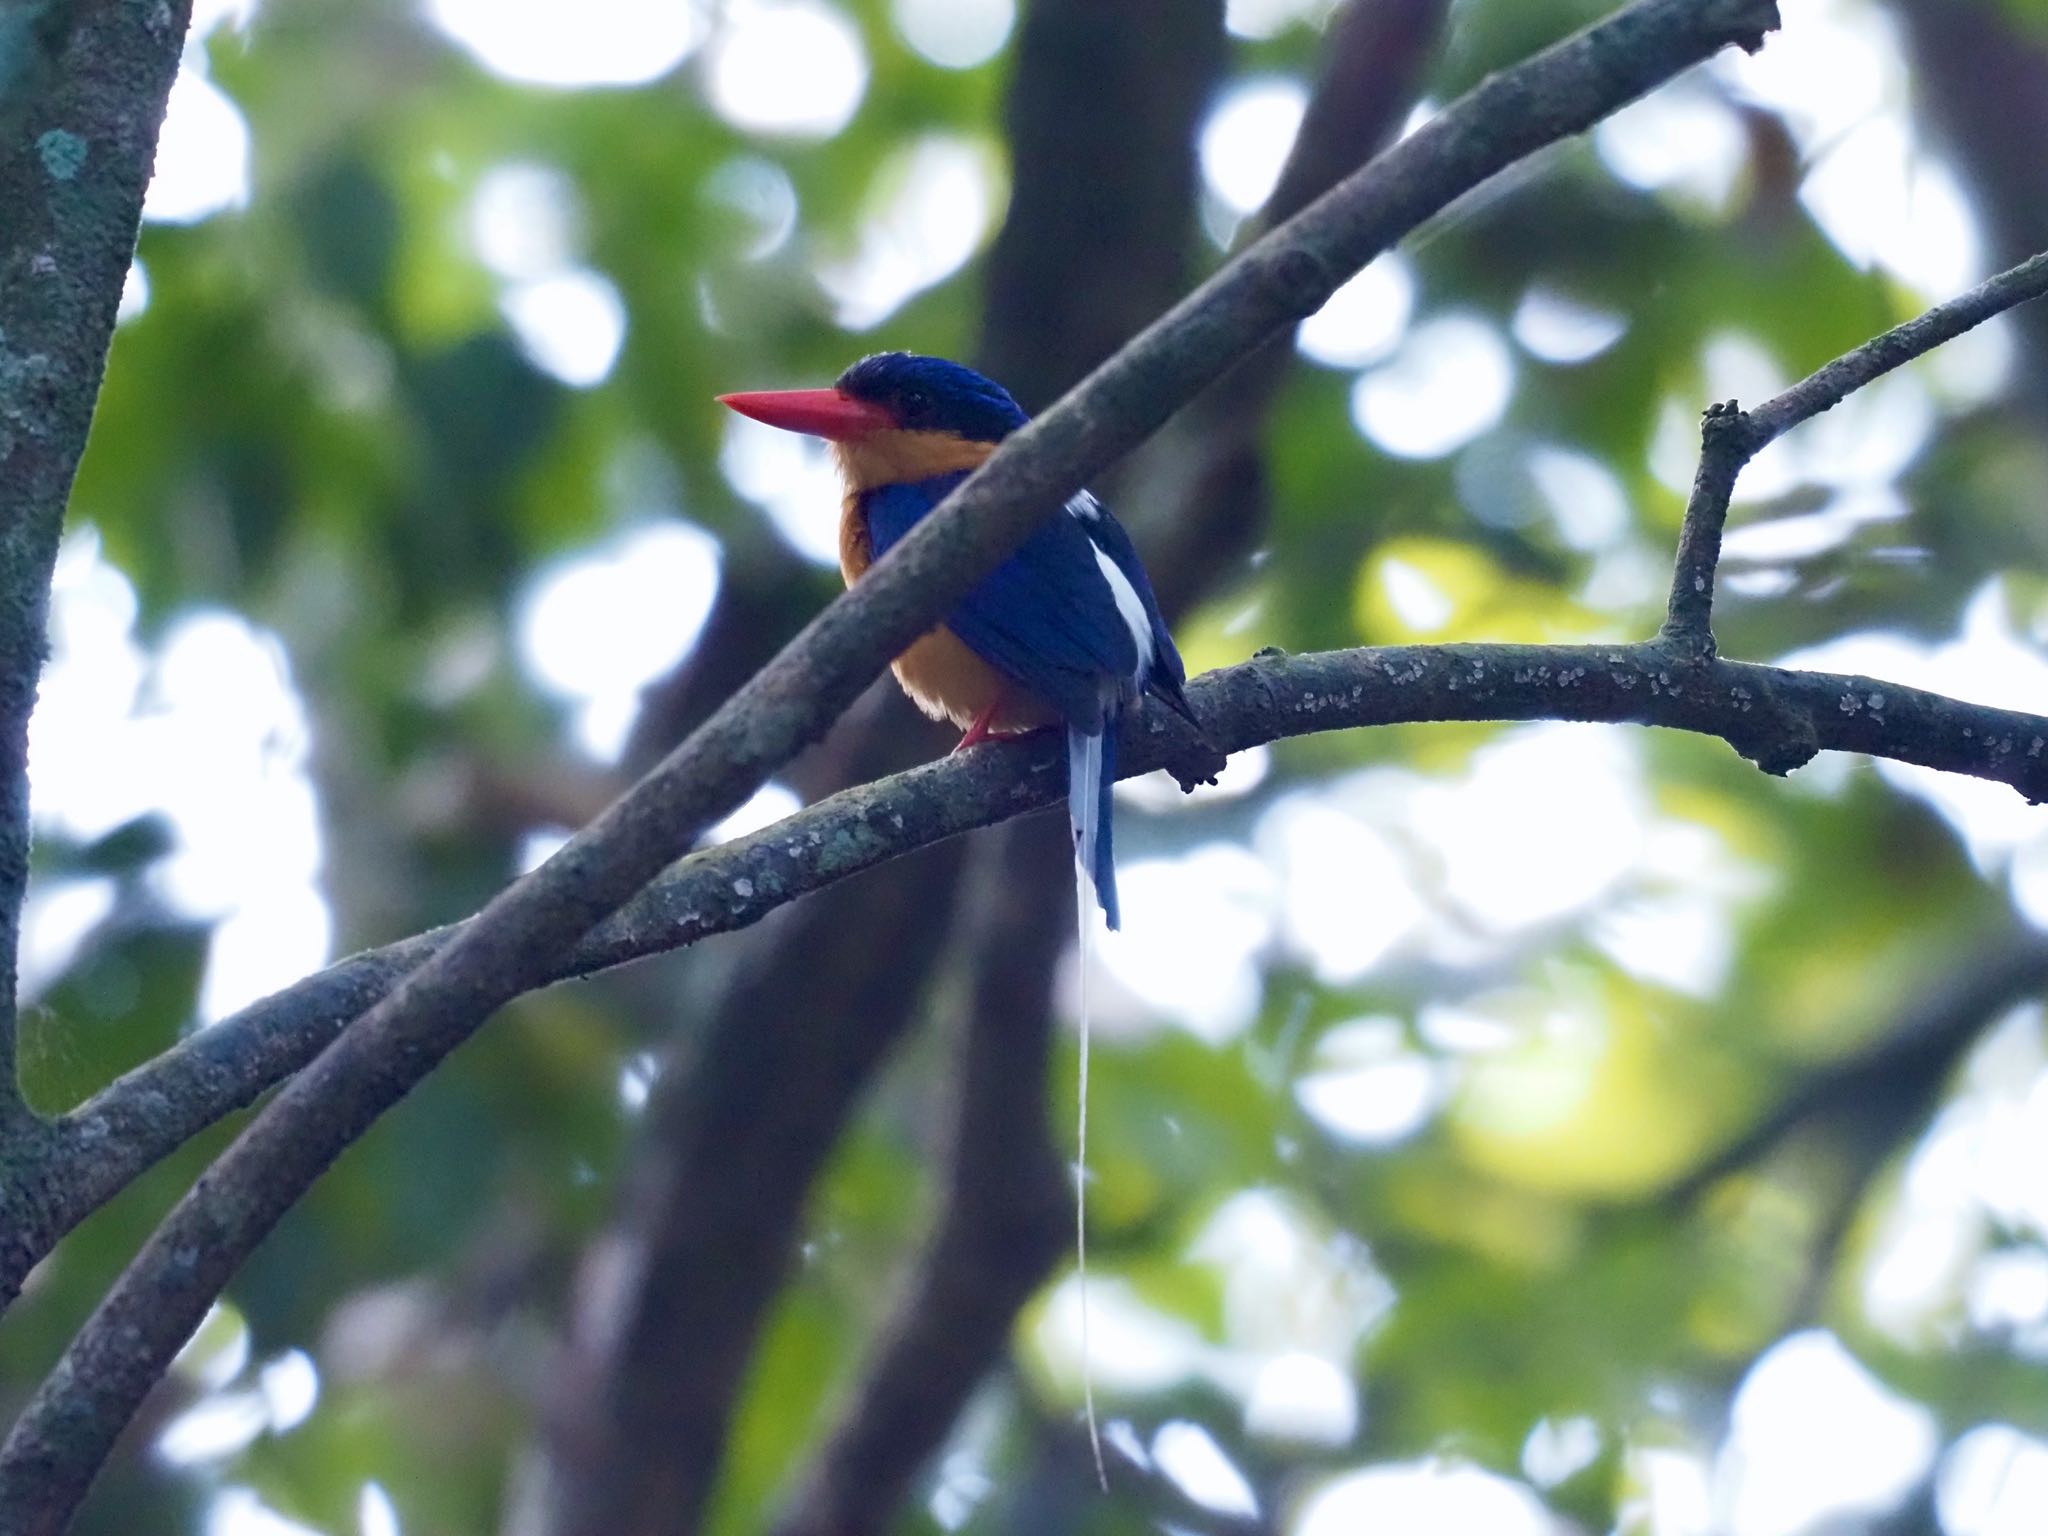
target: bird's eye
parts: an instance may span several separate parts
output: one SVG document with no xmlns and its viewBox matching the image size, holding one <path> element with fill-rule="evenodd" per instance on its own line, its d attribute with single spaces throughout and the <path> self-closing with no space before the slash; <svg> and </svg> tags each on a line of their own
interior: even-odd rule
<svg viewBox="0 0 2048 1536">
<path fill-rule="evenodd" d="M 930 403 L 929 396 L 922 391 L 913 390 L 906 395 L 904 403 L 907 412 L 916 415 L 922 415 L 928 408 Z"/>
</svg>

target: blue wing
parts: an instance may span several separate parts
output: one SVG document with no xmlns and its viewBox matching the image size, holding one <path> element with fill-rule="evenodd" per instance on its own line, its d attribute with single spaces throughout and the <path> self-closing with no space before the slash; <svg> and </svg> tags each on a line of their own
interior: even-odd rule
<svg viewBox="0 0 2048 1536">
<path fill-rule="evenodd" d="M 1080 505 L 1079 517 L 1094 543 L 1114 562 L 1139 596 L 1148 617 L 1153 639 L 1153 662 L 1146 681 L 1185 714 L 1189 713 L 1180 692 L 1186 678 L 1184 664 L 1176 648 L 1144 566 L 1126 530 L 1100 502 L 1084 490 L 1068 506 Z"/>
<path fill-rule="evenodd" d="M 1111 792 L 1115 779 L 1115 716 L 1140 686 L 1194 720 L 1181 688 L 1186 675 L 1146 573 L 1126 532 L 1092 496 L 1082 493 L 965 597 L 945 622 L 978 655 L 1052 705 L 1068 723 L 1070 819 L 1078 861 L 1090 878 L 1110 928 L 1120 926 L 1113 849 Z M 963 472 L 869 490 L 861 498 L 872 554 L 879 559 L 967 476 Z M 1121 574 L 1144 613 L 1126 618 L 1102 561 L 1107 560 Z M 1150 627 L 1150 662 L 1140 677 L 1141 634 Z"/>
<path fill-rule="evenodd" d="M 945 622 L 974 652 L 1051 704 L 1066 721 L 1093 732 L 1138 681 L 1139 650 L 1096 560 L 1096 546 L 1079 519 L 1062 514 L 1046 523 L 1016 552 L 966 595 Z M 878 559 L 965 478 L 964 472 L 870 490 L 863 499 L 872 549 Z M 1137 589 L 1149 600 L 1149 585 Z"/>
</svg>

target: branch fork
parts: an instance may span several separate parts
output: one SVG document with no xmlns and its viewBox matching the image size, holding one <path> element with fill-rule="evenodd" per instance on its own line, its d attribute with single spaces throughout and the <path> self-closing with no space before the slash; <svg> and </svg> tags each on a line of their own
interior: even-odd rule
<svg viewBox="0 0 2048 1536">
<path fill-rule="evenodd" d="M 1699 665 L 1713 661 L 1717 651 L 1711 623 L 1713 597 L 1724 526 L 1736 478 L 1756 451 L 1750 420 L 1734 401 L 1711 404 L 1702 416 L 1702 451 L 1680 530 L 1666 620 L 1657 641 L 1680 664 Z"/>
<path fill-rule="evenodd" d="M 1724 529 L 1738 476 L 1761 451 L 1793 427 L 1829 409 L 1860 388 L 2015 305 L 2048 292 L 2048 253 L 2042 253 L 1850 351 L 1749 412 L 1733 401 L 1712 403 L 1702 415 L 1700 459 L 1681 524 L 1666 619 L 1650 648 L 1681 668 L 1710 667 L 1718 655 L 1711 614 Z M 1767 688 L 1758 699 L 1771 723 L 1757 738 L 1757 751 L 1737 741 L 1737 747 L 1767 772 L 1782 774 L 1810 759 L 1819 746 L 1811 725 Z"/>
</svg>

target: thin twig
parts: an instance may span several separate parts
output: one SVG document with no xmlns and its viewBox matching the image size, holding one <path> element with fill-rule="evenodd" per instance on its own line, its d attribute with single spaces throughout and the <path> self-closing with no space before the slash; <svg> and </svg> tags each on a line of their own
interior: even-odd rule
<svg viewBox="0 0 2048 1536">
<path fill-rule="evenodd" d="M 2048 252 L 2044 252 L 1847 352 L 1750 412 L 1742 412 L 1734 401 L 1713 405 L 1703 414 L 1701 459 L 1684 516 L 1663 637 L 1683 660 L 1708 660 L 1714 655 L 1711 612 L 1723 530 L 1736 480 L 1754 456 L 1790 429 L 1826 411 L 1869 383 L 2023 302 L 2048 293 Z"/>
<path fill-rule="evenodd" d="M 502 1004 L 545 980 L 579 938 L 628 900 L 718 816 L 730 811 L 849 704 L 862 687 L 1086 480 L 1279 327 L 1315 311 L 1351 273 L 1461 194 L 1542 146 L 1586 128 L 1662 81 L 1733 43 L 1754 48 L 1779 21 L 1774 0 L 1639 0 L 1611 18 L 1492 78 L 1238 258 L 1012 439 L 850 592 L 830 604 L 780 655 L 634 789 L 533 874 L 515 884 L 292 1081 L 180 1201 L 96 1310 L 0 1448 L 0 1528 L 30 1536 L 62 1530 L 133 1413 L 245 1257 L 336 1156 Z"/>
<path fill-rule="evenodd" d="M 1725 520 L 1736 479 L 1750 456 L 1745 447 L 1744 418 L 1735 403 L 1712 404 L 1702 417 L 1702 449 L 1680 531 L 1663 635 L 1686 660 L 1710 661 L 1715 653 L 1711 613 Z"/>
<path fill-rule="evenodd" d="M 1956 299 L 1935 307 L 1839 357 L 1748 414 L 1749 455 L 1753 455 L 1790 428 L 1824 412 L 1879 377 L 1961 335 L 2006 310 L 2048 292 L 2048 251 L 1994 276 Z"/>
</svg>

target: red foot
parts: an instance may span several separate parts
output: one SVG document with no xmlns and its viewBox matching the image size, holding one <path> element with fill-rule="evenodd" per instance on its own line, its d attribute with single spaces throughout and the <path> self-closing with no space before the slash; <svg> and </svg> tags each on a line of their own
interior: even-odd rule
<svg viewBox="0 0 2048 1536">
<path fill-rule="evenodd" d="M 956 755 L 986 740 L 1012 740 L 1030 733 L 1025 731 L 999 731 L 990 728 L 990 722 L 1007 700 L 999 697 L 976 716 L 952 752 Z"/>
</svg>

